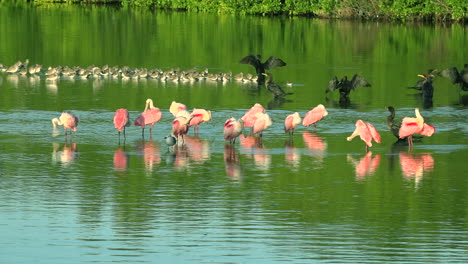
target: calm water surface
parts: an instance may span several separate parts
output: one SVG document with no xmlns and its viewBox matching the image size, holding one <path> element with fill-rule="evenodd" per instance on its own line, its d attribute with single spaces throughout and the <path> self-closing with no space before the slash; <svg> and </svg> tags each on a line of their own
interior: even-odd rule
<svg viewBox="0 0 468 264">
<path fill-rule="evenodd" d="M 253 68 L 237 63 L 246 54 L 274 55 L 285 60 L 288 66 L 271 70 L 277 83 L 294 82 L 286 101 L 275 101 L 267 92 L 252 85 L 229 82 L 168 83 L 149 79 L 139 80 L 103 79 L 46 81 L 44 76 L 37 77 L 0 73 L 0 263 L 152 262 L 177 263 L 468 263 L 468 180 L 465 161 L 468 154 L 467 96 L 445 79 L 437 78 L 432 106 L 424 105 L 417 94 L 407 89 L 429 68 L 461 67 L 468 60 L 466 26 L 402 25 L 277 18 L 216 16 L 180 13 L 132 11 L 101 7 L 75 7 L 53 8 L 0 5 L 0 64 L 9 65 L 28 58 L 31 64 L 80 66 L 107 65 L 169 69 L 208 68 L 210 72 L 253 73 Z M 230 116 L 239 117 L 257 101 L 267 107 L 274 124 L 264 134 L 261 145 L 250 137 L 242 138 L 233 148 L 223 142 L 222 125 Z M 172 117 L 168 110 L 172 100 L 183 102 L 190 108 L 206 108 L 213 112 L 213 120 L 201 126 L 199 136 L 190 132 L 185 145 L 172 151 L 164 144 L 163 137 L 169 134 Z M 436 127 L 437 133 L 417 143 L 411 151 L 406 146 L 397 144 L 385 125 L 387 104 L 397 108 L 397 119 L 414 115 L 414 108 L 419 107 L 427 123 Z M 139 127 L 128 127 L 126 142 L 120 142 L 111 120 L 116 108 L 128 108 L 133 119 L 141 112 L 146 98 L 152 98 L 164 114 L 150 137 L 142 139 Z M 337 95 L 324 96 L 329 79 L 355 73 L 365 76 L 373 85 L 352 92 L 349 104 L 341 105 Z M 329 115 L 314 128 L 299 127 L 292 139 L 283 133 L 283 119 L 296 110 L 302 115 L 320 102 L 328 108 Z M 358 118 L 370 122 L 381 132 L 382 143 L 374 145 L 367 155 L 361 140 L 346 141 Z M 81 118 L 77 133 L 70 137 L 53 133 L 50 121 L 64 110 L 72 111 Z"/>
</svg>

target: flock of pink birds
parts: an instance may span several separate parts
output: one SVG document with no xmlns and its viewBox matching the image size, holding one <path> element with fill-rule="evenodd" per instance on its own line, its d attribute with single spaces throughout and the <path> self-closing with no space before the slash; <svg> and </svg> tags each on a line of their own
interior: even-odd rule
<svg viewBox="0 0 468 264">
<path fill-rule="evenodd" d="M 224 139 L 234 145 L 236 140 L 242 133 L 244 129 L 250 127 L 253 135 L 257 137 L 261 137 L 264 130 L 271 126 L 272 122 L 264 107 L 260 104 L 256 103 L 253 107 L 248 110 L 241 118 L 237 119 L 233 117 L 226 120 L 224 124 Z M 172 123 L 172 136 L 176 138 L 178 142 L 184 142 L 184 137 L 188 132 L 192 126 L 197 134 L 200 124 L 211 120 L 211 112 L 204 109 L 195 109 L 191 112 L 188 111 L 186 105 L 173 101 L 169 108 L 170 113 L 175 117 Z M 398 134 L 401 139 L 407 138 L 409 147 L 413 145 L 412 136 L 416 134 L 427 136 L 431 136 L 435 131 L 434 127 L 425 123 L 424 119 L 416 107 L 415 112 L 416 117 L 404 117 Z M 324 105 L 320 104 L 306 113 L 302 119 L 298 112 L 288 115 L 284 121 L 284 129 L 286 133 L 293 134 L 297 126 L 302 123 L 305 127 L 317 124 L 322 118 L 328 115 Z M 134 125 L 142 128 L 142 136 L 144 136 L 144 128 L 149 125 L 150 135 L 154 125 L 161 119 L 162 113 L 159 108 L 155 107 L 151 99 L 147 99 L 144 111 L 135 118 Z M 355 131 L 346 139 L 350 141 L 358 135 L 365 142 L 367 151 L 369 147 L 372 147 L 372 141 L 381 143 L 381 138 L 378 132 L 374 126 L 361 120 L 357 120 L 355 124 Z M 59 118 L 52 119 L 53 128 L 56 129 L 58 125 L 63 126 L 66 134 L 72 131 L 76 131 L 79 122 L 79 118 L 67 112 L 63 112 Z M 118 132 L 123 132 L 125 138 L 125 128 L 131 125 L 128 110 L 121 108 L 116 111 L 114 115 L 114 125 Z"/>
</svg>

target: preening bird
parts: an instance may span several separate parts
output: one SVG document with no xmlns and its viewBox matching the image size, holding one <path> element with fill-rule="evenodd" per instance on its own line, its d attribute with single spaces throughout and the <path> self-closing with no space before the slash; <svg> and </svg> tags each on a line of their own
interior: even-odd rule
<svg viewBox="0 0 468 264">
<path fill-rule="evenodd" d="M 325 108 L 322 104 L 319 104 L 319 105 L 315 107 L 311 110 L 308 112 L 307 112 L 302 121 L 303 126 L 309 126 L 313 124 L 315 129 L 316 127 L 316 123 L 318 122 L 324 117 L 328 115 L 328 113 Z"/>
<path fill-rule="evenodd" d="M 52 119 L 52 123 L 54 130 L 57 129 L 57 125 L 63 126 L 66 135 L 69 131 L 70 135 L 72 131 L 76 131 L 79 122 L 79 118 L 72 114 L 71 113 L 63 112 L 59 118 L 54 118 Z"/>
<path fill-rule="evenodd" d="M 150 137 L 152 134 L 152 129 L 155 123 L 159 121 L 162 117 L 162 113 L 159 108 L 155 107 L 154 107 L 152 99 L 147 99 L 146 101 L 145 110 L 135 119 L 134 124 L 136 126 L 140 126 L 142 129 L 142 137 L 144 137 L 144 130 L 147 125 L 151 126 L 150 127 Z"/>
<path fill-rule="evenodd" d="M 245 127 L 253 127 L 254 123 L 257 118 L 256 114 L 259 113 L 264 113 L 265 111 L 264 107 L 261 104 L 257 103 L 247 111 L 241 118 L 243 120 L 244 126 Z"/>
<path fill-rule="evenodd" d="M 459 84 L 461 90 L 466 91 L 468 91 L 468 64 L 464 64 L 464 69 L 459 72 L 456 67 L 452 67 L 441 71 L 440 76 L 447 78 L 451 81 L 452 84 Z"/>
<path fill-rule="evenodd" d="M 291 135 L 293 134 L 295 129 L 301 122 L 301 118 L 298 112 L 296 112 L 294 113 L 289 115 L 285 118 L 284 125 L 285 133 L 289 133 Z"/>
<path fill-rule="evenodd" d="M 415 112 L 416 117 L 407 117 L 403 118 L 400 130 L 399 131 L 399 138 L 403 139 L 403 138 L 407 137 L 408 139 L 408 145 L 412 147 L 413 143 L 412 138 L 414 134 L 418 134 L 426 136 L 432 136 L 433 133 L 435 133 L 435 129 L 433 126 L 429 125 L 424 122 L 424 119 L 420 113 L 418 107 L 417 109 L 416 107 Z"/>
<path fill-rule="evenodd" d="M 199 128 L 200 124 L 208 121 L 211 120 L 211 111 L 208 111 L 204 109 L 199 109 L 195 108 L 192 112 L 191 115 L 193 116 L 191 120 L 190 119 L 189 127 L 193 126 L 194 128 L 194 132 L 197 133 L 199 132 Z"/>
<path fill-rule="evenodd" d="M 378 132 L 372 124 L 368 123 L 365 122 L 361 120 L 357 120 L 355 124 L 356 129 L 355 130 L 352 134 L 351 136 L 347 137 L 347 140 L 350 141 L 355 137 L 359 135 L 361 139 L 365 142 L 366 146 L 366 151 L 368 151 L 368 147 L 372 147 L 372 140 L 378 143 L 381 143 L 381 139 L 379 134 Z"/>
<path fill-rule="evenodd" d="M 348 80 L 347 76 L 344 76 L 339 82 L 337 77 L 335 75 L 329 82 L 329 84 L 327 90 L 326 88 L 326 93 L 332 92 L 338 89 L 341 97 L 348 97 L 350 92 L 362 86 L 366 87 L 370 87 L 371 85 L 368 81 L 361 76 L 357 74 L 355 74 L 351 80 Z"/>
<path fill-rule="evenodd" d="M 276 67 L 279 67 L 286 66 L 286 63 L 282 60 L 276 57 L 270 56 L 263 64 L 261 61 L 261 55 L 248 55 L 240 60 L 241 65 L 242 64 L 249 64 L 255 67 L 258 78 L 257 80 L 258 84 L 263 84 L 265 80 L 265 79 L 264 75 L 262 75 L 266 70 L 270 70 Z"/>
<path fill-rule="evenodd" d="M 238 137 L 239 137 L 242 132 L 244 125 L 244 121 L 241 119 L 237 119 L 237 120 L 233 117 L 232 117 L 225 121 L 224 126 L 224 137 L 225 141 L 229 141 L 231 143 L 229 144 L 234 144 L 237 138 Z"/>
<path fill-rule="evenodd" d="M 172 102 L 169 108 L 170 113 L 175 117 L 177 116 L 179 111 L 186 110 L 187 110 L 187 108 L 185 104 L 180 103 L 173 101 Z"/>
</svg>

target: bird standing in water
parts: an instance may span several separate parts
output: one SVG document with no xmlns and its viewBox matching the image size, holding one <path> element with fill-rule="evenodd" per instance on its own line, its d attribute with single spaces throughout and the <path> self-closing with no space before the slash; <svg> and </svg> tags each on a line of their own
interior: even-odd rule
<svg viewBox="0 0 468 264">
<path fill-rule="evenodd" d="M 142 137 L 144 137 L 144 132 L 145 126 L 149 125 L 150 127 L 150 138 L 152 134 L 152 129 L 155 123 L 159 121 L 162 117 L 162 113 L 159 108 L 155 107 L 154 107 L 152 99 L 147 99 L 146 101 L 145 110 L 135 119 L 134 124 L 136 126 L 140 126 L 142 129 Z"/>
<path fill-rule="evenodd" d="M 408 87 L 411 89 L 415 89 L 421 91 L 421 92 L 424 108 L 427 108 L 432 107 L 432 103 L 433 93 L 434 89 L 432 84 L 435 76 L 434 77 L 433 73 L 436 70 L 429 70 L 428 74 L 420 74 L 417 76 L 422 78 L 424 79 L 418 81 L 415 86 L 411 87 Z"/>
<path fill-rule="evenodd" d="M 360 120 L 358 120 L 355 124 L 356 128 L 354 132 L 353 132 L 351 136 L 347 137 L 347 141 L 351 141 L 352 139 L 358 135 L 359 135 L 361 139 L 365 142 L 366 146 L 366 151 L 367 153 L 369 147 L 372 147 L 372 140 L 378 143 L 381 143 L 381 139 L 380 136 L 378 132 L 373 125 L 369 123 L 365 123 L 364 121 Z"/>
<path fill-rule="evenodd" d="M 240 60 L 241 65 L 242 64 L 249 64 L 255 67 L 258 78 L 257 80 L 258 84 L 262 84 L 265 82 L 265 78 L 263 74 L 266 70 L 270 70 L 276 67 L 279 67 L 286 66 L 286 63 L 282 60 L 276 57 L 270 56 L 263 64 L 261 61 L 261 55 L 248 55 Z"/>
<path fill-rule="evenodd" d="M 53 118 L 52 120 L 52 124 L 55 131 L 57 129 L 57 125 L 63 126 L 66 135 L 67 135 L 69 130 L 70 135 L 72 131 L 76 131 L 79 122 L 79 118 L 72 114 L 71 113 L 63 112 L 59 118 Z"/>
<path fill-rule="evenodd" d="M 401 126 L 401 122 L 394 120 L 395 116 L 395 111 L 394 107 L 390 106 L 389 105 L 386 109 L 388 110 L 390 114 L 387 117 L 386 122 L 387 126 L 394 136 L 399 140 L 401 140 L 399 136 L 399 131 Z"/>
<path fill-rule="evenodd" d="M 183 111 L 179 111 L 175 119 L 173 120 L 172 125 L 172 133 L 177 139 L 178 142 L 180 137 L 182 144 L 185 144 L 184 137 L 188 132 L 190 120 L 194 117 L 187 111 L 185 110 L 181 110 Z"/>
<path fill-rule="evenodd" d="M 204 109 L 199 109 L 195 108 L 192 112 L 191 115 L 194 117 L 190 120 L 189 127 L 193 126 L 195 134 L 198 134 L 200 124 L 208 121 L 211 120 L 211 111 L 208 111 Z"/>
<path fill-rule="evenodd" d="M 224 124 L 224 137 L 225 141 L 229 141 L 231 143 L 229 144 L 234 144 L 237 138 L 242 132 L 244 125 L 244 121 L 241 119 L 236 120 L 234 117 L 230 117 Z"/>
<path fill-rule="evenodd" d="M 424 119 L 420 113 L 418 108 L 416 108 L 415 113 L 416 117 L 407 117 L 403 118 L 401 126 L 399 132 L 399 138 L 404 139 L 402 138 L 408 137 L 408 145 L 411 147 L 413 144 L 412 138 L 414 134 L 418 134 L 426 136 L 432 136 L 433 133 L 435 133 L 435 128 L 432 126 L 425 123 Z"/>
<path fill-rule="evenodd" d="M 459 72 L 456 67 L 452 67 L 444 70 L 440 72 L 440 76 L 447 78 L 451 81 L 452 84 L 459 84 L 461 90 L 464 91 L 468 91 L 468 64 L 464 64 L 464 69 Z"/>
<path fill-rule="evenodd" d="M 315 129 L 316 127 L 316 123 L 318 122 L 324 117 L 328 115 L 328 113 L 325 108 L 322 104 L 320 104 L 314 108 L 308 112 L 307 112 L 302 121 L 303 126 L 309 126 L 313 124 Z"/>
<path fill-rule="evenodd" d="M 266 78 L 265 85 L 268 91 L 273 94 L 275 98 L 283 97 L 286 95 L 291 94 L 293 93 L 286 93 L 277 83 L 273 82 L 272 77 L 273 76 L 269 73 L 262 73 L 262 75 L 266 76 Z"/>
<path fill-rule="evenodd" d="M 285 120 L 284 125 L 285 133 L 289 133 L 289 135 L 293 135 L 295 129 L 301 122 L 301 118 L 298 112 L 295 112 L 295 113 L 288 115 Z"/>
<path fill-rule="evenodd" d="M 122 108 L 115 111 L 113 122 L 114 123 L 114 127 L 118 130 L 119 138 L 119 142 L 120 140 L 120 134 L 122 130 L 123 132 L 124 138 L 126 137 L 125 132 L 125 127 L 127 127 L 131 125 L 131 122 L 129 118 L 129 113 L 127 109 Z"/>
</svg>

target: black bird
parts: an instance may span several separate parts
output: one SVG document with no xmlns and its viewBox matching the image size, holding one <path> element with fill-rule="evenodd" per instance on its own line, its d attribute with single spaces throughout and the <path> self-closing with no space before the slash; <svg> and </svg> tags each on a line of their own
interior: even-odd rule
<svg viewBox="0 0 468 264">
<path fill-rule="evenodd" d="M 388 106 L 387 109 L 388 110 L 390 114 L 387 118 L 386 122 L 387 126 L 394 136 L 399 140 L 404 140 L 399 138 L 399 131 L 401 126 L 401 122 L 394 120 L 395 116 L 395 111 L 394 107 L 390 106 Z"/>
<path fill-rule="evenodd" d="M 276 57 L 270 56 L 263 64 L 261 61 L 261 55 L 249 55 L 240 60 L 241 65 L 242 64 L 249 64 L 255 67 L 258 78 L 257 80 L 258 84 L 263 84 L 265 80 L 265 79 L 264 75 L 262 75 L 266 70 L 270 70 L 276 67 L 279 67 L 286 66 L 286 63 L 282 60 Z"/>
<path fill-rule="evenodd" d="M 273 82 L 272 77 L 273 76 L 269 73 L 262 73 L 262 75 L 266 76 L 265 85 L 268 91 L 273 94 L 275 98 L 278 98 L 283 97 L 289 94 L 293 94 L 291 93 L 286 93 L 277 83 Z"/>
<path fill-rule="evenodd" d="M 407 87 L 409 88 L 418 90 L 422 92 L 421 94 L 424 108 L 428 108 L 432 107 L 433 103 L 432 101 L 434 88 L 432 84 L 434 79 L 434 75 L 432 73 L 428 73 L 427 75 L 423 74 L 418 75 L 418 76 L 424 79 L 418 81 L 414 87 Z"/>
<path fill-rule="evenodd" d="M 451 81 L 452 84 L 459 84 L 461 90 L 466 91 L 468 91 L 468 64 L 464 64 L 464 69 L 459 72 L 456 67 L 452 67 L 444 70 L 440 72 L 440 76 L 447 78 Z"/>
<path fill-rule="evenodd" d="M 361 76 L 357 74 L 356 73 L 350 81 L 347 76 L 344 76 L 339 82 L 337 77 L 336 76 L 332 79 L 329 82 L 328 88 L 326 89 L 326 93 L 331 92 L 332 92 L 338 89 L 340 93 L 340 97 L 344 99 L 348 97 L 350 92 L 357 89 L 357 88 L 362 86 L 366 87 L 370 87 L 371 85 L 370 83 Z"/>
</svg>

